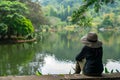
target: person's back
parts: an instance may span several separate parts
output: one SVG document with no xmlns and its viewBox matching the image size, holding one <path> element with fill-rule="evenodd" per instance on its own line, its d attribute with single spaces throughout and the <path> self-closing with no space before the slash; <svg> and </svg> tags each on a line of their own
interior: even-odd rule
<svg viewBox="0 0 120 80">
<path fill-rule="evenodd" d="M 102 57 L 103 53 L 102 44 L 100 41 L 98 41 L 96 36 L 98 36 L 94 33 L 89 33 L 86 37 L 81 40 L 85 45 L 81 51 L 76 57 L 76 61 L 80 62 L 83 60 L 81 59 L 86 59 L 86 61 L 82 71 L 83 71 L 83 74 L 88 75 L 96 76 L 101 75 L 101 74 L 103 71 Z M 77 63 L 77 67 L 78 69 L 78 65 Z M 88 39 L 89 37 L 89 41 Z M 79 74 L 79 71 L 78 72 Z"/>
<path fill-rule="evenodd" d="M 86 55 L 86 61 L 85 65 L 83 69 L 84 74 L 89 75 L 100 75 L 101 74 L 103 70 L 102 57 L 102 47 L 96 48 L 92 48 L 85 46 L 86 50 L 87 50 Z"/>
</svg>

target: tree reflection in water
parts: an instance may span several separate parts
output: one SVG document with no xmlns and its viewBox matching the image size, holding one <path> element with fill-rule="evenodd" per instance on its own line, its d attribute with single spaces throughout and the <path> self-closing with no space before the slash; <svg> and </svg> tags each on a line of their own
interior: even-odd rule
<svg viewBox="0 0 120 80">
<path fill-rule="evenodd" d="M 29 75 L 36 74 L 34 73 L 38 70 L 42 72 L 44 74 L 63 74 L 71 72 L 73 73 L 73 68 L 75 64 L 75 56 L 80 52 L 83 45 L 83 44 L 80 43 L 80 38 L 88 32 L 65 32 L 57 33 L 51 32 L 53 33 L 47 32 L 49 33 L 43 33 L 39 39 L 38 38 L 37 42 L 32 43 L 14 44 L 10 44 L 0 45 L 0 75 Z M 104 49 L 103 59 L 104 65 L 106 65 L 110 70 L 113 68 L 117 68 L 119 71 L 120 69 L 118 66 L 120 65 L 119 60 L 120 56 L 119 51 L 120 53 L 120 33 L 118 32 L 109 32 L 105 31 L 107 32 L 98 32 L 98 34 L 101 41 L 102 39 L 103 45 L 103 51 Z M 115 61 L 108 61 L 108 59 L 111 59 Z M 114 65 L 115 65 L 115 67 L 111 66 Z"/>
</svg>

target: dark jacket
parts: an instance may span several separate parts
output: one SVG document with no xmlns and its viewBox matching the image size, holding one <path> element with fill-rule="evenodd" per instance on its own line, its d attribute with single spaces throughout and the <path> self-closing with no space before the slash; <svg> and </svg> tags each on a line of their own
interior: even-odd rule
<svg viewBox="0 0 120 80">
<path fill-rule="evenodd" d="M 86 62 L 83 69 L 83 73 L 89 75 L 93 75 L 91 74 L 95 75 L 93 74 L 98 74 L 98 75 L 102 73 L 103 71 L 103 66 L 102 61 L 103 51 L 102 47 L 97 48 L 93 48 L 86 46 L 84 46 L 82 50 L 76 57 L 76 61 L 83 61 L 81 60 L 85 58 L 86 60 Z"/>
</svg>

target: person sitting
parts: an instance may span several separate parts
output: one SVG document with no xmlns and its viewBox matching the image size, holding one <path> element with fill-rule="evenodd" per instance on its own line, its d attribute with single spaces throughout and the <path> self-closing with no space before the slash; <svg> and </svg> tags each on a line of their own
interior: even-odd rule
<svg viewBox="0 0 120 80">
<path fill-rule="evenodd" d="M 76 63 L 75 74 L 79 74 L 82 70 L 82 72 L 84 75 L 93 76 L 100 76 L 102 74 L 103 70 L 103 66 L 102 59 L 103 53 L 102 42 L 98 40 L 98 38 L 97 34 L 93 32 L 89 32 L 89 33 L 81 38 L 81 42 L 85 45 L 84 46 L 81 51 L 76 57 L 75 60 L 76 58 Z"/>
</svg>

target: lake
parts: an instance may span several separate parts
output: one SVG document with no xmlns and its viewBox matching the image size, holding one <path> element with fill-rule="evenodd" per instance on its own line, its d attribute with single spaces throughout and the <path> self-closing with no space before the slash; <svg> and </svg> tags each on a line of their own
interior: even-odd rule
<svg viewBox="0 0 120 80">
<path fill-rule="evenodd" d="M 43 74 L 65 74 L 74 73 L 75 61 L 75 56 L 80 52 L 82 47 L 83 47 L 83 44 L 81 44 L 80 39 L 86 32 L 75 32 L 68 31 L 64 32 L 47 32 L 38 34 L 39 36 L 36 42 L 31 43 L 13 44 L 1 44 L 0 47 L 0 76 L 13 75 L 32 75 L 36 74 L 36 71 L 40 71 Z M 110 72 L 113 68 L 114 73 L 115 71 L 116 73 L 116 69 L 120 71 L 120 32 L 109 31 L 105 31 L 103 32 L 98 32 L 99 39 L 103 42 L 103 52 L 104 52 L 103 56 L 103 60 L 104 66 L 106 66 Z"/>
</svg>

